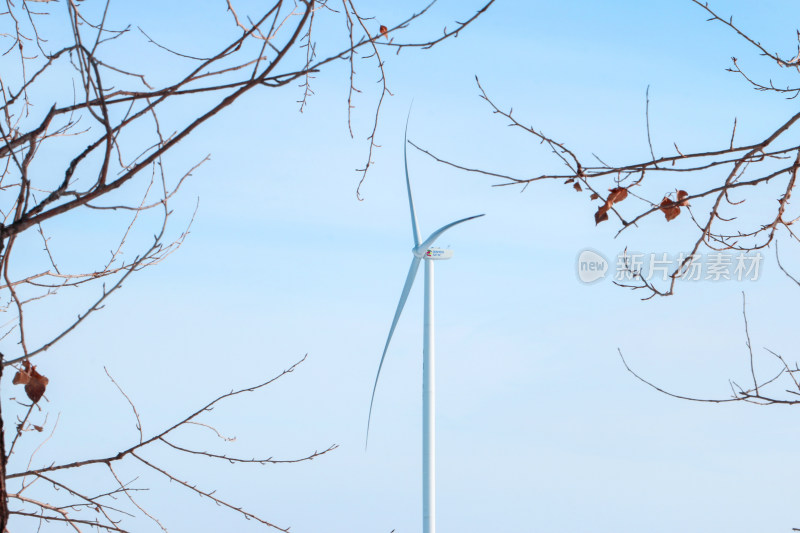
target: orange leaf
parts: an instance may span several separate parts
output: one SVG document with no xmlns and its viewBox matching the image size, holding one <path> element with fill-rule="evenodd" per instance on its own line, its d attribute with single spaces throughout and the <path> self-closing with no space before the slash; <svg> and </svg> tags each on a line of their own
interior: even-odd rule
<svg viewBox="0 0 800 533">
<path fill-rule="evenodd" d="M 596 193 L 592 193 L 590 197 L 590 200 L 595 200 L 599 198 L 599 195 Z"/>
<path fill-rule="evenodd" d="M 680 213 L 680 207 L 669 199 L 668 197 L 664 197 L 659 207 L 665 215 L 667 221 L 670 221 L 677 217 Z"/>
<path fill-rule="evenodd" d="M 576 191 L 581 192 L 582 190 L 580 183 L 576 182 L 573 185 L 573 187 Z"/>
<path fill-rule="evenodd" d="M 388 29 L 386 26 L 382 25 L 381 25 L 379 29 L 380 33 L 388 39 Z"/>
<path fill-rule="evenodd" d="M 680 206 L 689 206 L 689 204 L 686 200 L 686 199 L 689 195 L 686 191 L 682 190 L 678 190 L 677 192 L 677 196 L 678 202 L 676 203 Z"/>
</svg>

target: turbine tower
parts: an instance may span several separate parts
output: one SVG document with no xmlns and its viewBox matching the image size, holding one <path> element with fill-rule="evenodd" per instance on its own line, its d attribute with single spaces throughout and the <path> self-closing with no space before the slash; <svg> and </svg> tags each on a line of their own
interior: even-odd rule
<svg viewBox="0 0 800 533">
<path fill-rule="evenodd" d="M 412 251 L 413 257 L 389 331 L 376 376 L 370 404 L 367 427 L 367 444 L 375 393 L 383 363 L 395 329 L 413 284 L 421 261 L 425 260 L 423 339 L 422 431 L 423 533 L 435 533 L 435 368 L 434 345 L 434 266 L 433 261 L 450 259 L 453 254 L 452 250 L 431 247 L 435 241 L 447 230 L 466 221 L 484 216 L 483 214 L 469 217 L 452 222 L 436 230 L 423 242 L 420 238 L 410 185 L 407 161 L 407 120 L 404 138 L 404 153 L 405 173 L 414 245 Z"/>
</svg>

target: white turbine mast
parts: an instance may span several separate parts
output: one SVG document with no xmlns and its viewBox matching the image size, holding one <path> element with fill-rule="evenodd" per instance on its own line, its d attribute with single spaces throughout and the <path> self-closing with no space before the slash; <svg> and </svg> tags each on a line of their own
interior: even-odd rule
<svg viewBox="0 0 800 533">
<path fill-rule="evenodd" d="M 366 441 L 368 441 L 371 416 L 376 390 L 382 367 L 391 339 L 413 284 L 421 261 L 425 260 L 423 337 L 423 382 L 422 431 L 423 533 L 435 533 L 435 368 L 434 345 L 434 274 L 433 261 L 449 259 L 454 255 L 451 249 L 432 248 L 435 241 L 447 230 L 466 221 L 485 216 L 482 214 L 464 218 L 448 224 L 434 231 L 426 240 L 421 242 L 410 185 L 407 160 L 407 138 L 408 118 L 404 139 L 404 151 L 405 173 L 414 245 L 412 251 L 413 257 L 390 328 L 380 361 L 373 388 L 368 417 Z"/>
</svg>

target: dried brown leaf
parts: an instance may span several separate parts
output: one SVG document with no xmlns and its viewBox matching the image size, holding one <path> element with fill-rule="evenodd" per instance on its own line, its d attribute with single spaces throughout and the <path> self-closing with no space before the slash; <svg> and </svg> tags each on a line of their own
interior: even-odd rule
<svg viewBox="0 0 800 533">
<path fill-rule="evenodd" d="M 610 219 L 607 212 L 608 208 L 606 203 L 605 205 L 599 207 L 597 212 L 595 214 L 595 219 L 596 225 L 603 221 Z"/>
<path fill-rule="evenodd" d="M 17 371 L 12 381 L 13 384 L 24 384 L 25 391 L 28 397 L 32 402 L 37 403 L 45 393 L 46 387 L 49 383 L 49 379 L 42 375 L 36 370 L 36 366 L 30 364 L 28 360 L 24 360 L 22 363 L 24 369 Z"/>
<path fill-rule="evenodd" d="M 677 217 L 680 213 L 680 207 L 675 203 L 671 201 L 668 197 L 664 197 L 659 207 L 665 215 L 667 221 L 670 221 Z"/>
<path fill-rule="evenodd" d="M 608 220 L 608 210 L 611 209 L 612 205 L 625 199 L 628 194 L 627 189 L 622 187 L 617 187 L 613 189 L 609 189 L 609 194 L 603 206 L 599 207 L 595 215 L 595 222 L 598 224 L 603 221 Z M 599 195 L 593 194 L 591 198 L 594 199 L 599 198 Z"/>
<path fill-rule="evenodd" d="M 25 384 L 28 382 L 29 378 L 28 374 L 20 371 L 17 371 L 11 383 L 15 385 L 20 384 Z"/>
<path fill-rule="evenodd" d="M 621 187 L 617 187 L 611 190 L 606 201 L 609 207 L 614 204 L 622 201 L 627 198 L 628 192 L 626 188 Z"/>
</svg>

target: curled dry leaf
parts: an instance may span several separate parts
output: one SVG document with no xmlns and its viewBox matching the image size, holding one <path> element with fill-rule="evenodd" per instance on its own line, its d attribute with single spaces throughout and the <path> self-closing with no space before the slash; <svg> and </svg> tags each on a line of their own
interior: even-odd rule
<svg viewBox="0 0 800 533">
<path fill-rule="evenodd" d="M 607 200 L 609 207 L 613 204 L 621 201 L 627 198 L 628 192 L 626 188 L 621 187 L 617 187 L 610 190 Z"/>
<path fill-rule="evenodd" d="M 604 205 L 600 206 L 595 214 L 595 218 L 596 224 L 608 220 L 608 211 L 614 203 L 617 203 L 627 198 L 628 192 L 626 188 L 622 187 L 617 187 L 608 191 L 610 191 Z"/>
<path fill-rule="evenodd" d="M 385 25 L 381 25 L 379 29 L 379 30 L 381 34 L 382 35 L 388 39 L 388 29 Z"/>
<path fill-rule="evenodd" d="M 12 381 L 13 385 L 20 384 L 25 385 L 25 391 L 28 397 L 32 402 L 37 403 L 44 394 L 49 381 L 46 377 L 42 375 L 36 370 L 36 366 L 30 364 L 28 360 L 24 360 L 22 363 L 24 369 L 17 371 Z"/>
<path fill-rule="evenodd" d="M 680 206 L 684 206 L 688 207 L 690 205 L 686 199 L 689 195 L 685 190 L 678 190 L 677 193 L 677 200 L 678 198 L 677 205 Z"/>
<path fill-rule="evenodd" d="M 595 200 L 599 198 L 599 195 L 596 193 L 592 193 L 590 197 L 590 200 Z"/>
<path fill-rule="evenodd" d="M 670 221 L 675 218 L 680 214 L 680 207 L 675 202 L 671 201 L 668 197 L 664 197 L 659 207 L 665 215 L 667 221 Z"/>
<path fill-rule="evenodd" d="M 573 187 L 576 191 L 581 192 L 582 190 L 580 183 L 576 182 L 573 185 Z"/>
</svg>

